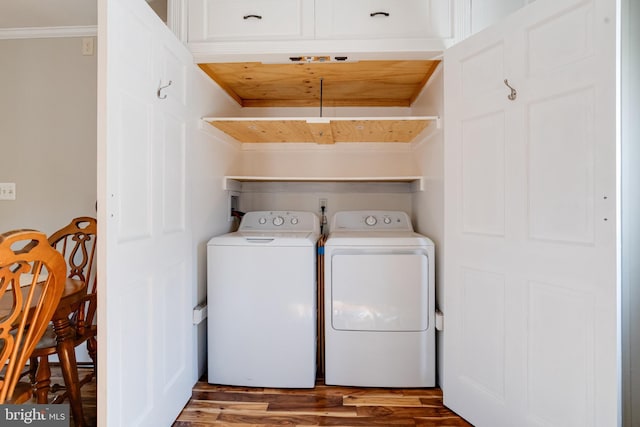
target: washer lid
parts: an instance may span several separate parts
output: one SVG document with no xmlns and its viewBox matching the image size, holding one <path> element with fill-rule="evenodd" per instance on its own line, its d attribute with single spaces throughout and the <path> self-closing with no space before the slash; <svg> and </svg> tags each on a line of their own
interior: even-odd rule
<svg viewBox="0 0 640 427">
<path fill-rule="evenodd" d="M 239 231 L 214 237 L 207 244 L 211 246 L 243 246 L 268 247 L 315 246 L 320 234 L 307 231 L 298 232 L 292 231 L 275 232 L 247 231 Z"/>
</svg>

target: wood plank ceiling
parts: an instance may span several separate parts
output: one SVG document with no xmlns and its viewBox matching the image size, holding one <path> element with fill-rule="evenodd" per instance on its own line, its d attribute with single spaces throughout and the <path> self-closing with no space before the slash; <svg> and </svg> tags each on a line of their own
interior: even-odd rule
<svg viewBox="0 0 640 427">
<path fill-rule="evenodd" d="M 322 89 L 323 106 L 332 107 L 394 107 L 398 106 L 407 107 L 411 105 L 435 70 L 440 61 L 428 60 L 381 60 L 377 61 L 342 62 L 302 62 L 287 64 L 266 64 L 255 62 L 233 63 L 216 63 L 198 64 L 201 68 L 243 107 L 305 107 L 320 106 L 320 80 L 322 79 Z"/>
<path fill-rule="evenodd" d="M 268 64 L 256 62 L 199 64 L 202 70 L 243 107 L 331 107 L 409 107 L 419 95 L 440 62 L 436 60 L 385 60 L 350 62 L 316 60 L 315 62 L 300 62 L 281 64 Z M 252 121 L 242 120 L 238 121 L 213 118 L 207 122 L 242 142 L 310 142 L 323 143 L 346 142 L 411 142 L 428 124 L 428 120 L 415 120 L 411 118 L 376 118 L 347 121 L 342 119 L 315 123 L 307 119 L 265 120 L 258 118 Z"/>
</svg>

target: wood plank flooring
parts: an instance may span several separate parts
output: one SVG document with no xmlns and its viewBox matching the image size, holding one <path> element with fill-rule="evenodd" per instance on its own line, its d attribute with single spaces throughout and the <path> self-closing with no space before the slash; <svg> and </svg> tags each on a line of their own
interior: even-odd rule
<svg viewBox="0 0 640 427">
<path fill-rule="evenodd" d="M 81 394 L 84 416 L 87 426 L 88 427 L 95 427 L 97 424 L 97 408 L 96 385 L 95 377 L 91 382 L 84 385 L 81 389 Z M 56 363 L 51 363 L 51 380 L 52 384 L 62 384 L 64 383 L 59 365 Z M 79 378 L 83 377 L 92 370 L 91 366 L 80 365 L 78 368 Z M 53 394 L 49 394 L 49 399 L 50 401 L 56 396 Z M 70 426 L 74 425 L 71 417 Z M 68 404 L 68 401 L 63 402 Z"/>
<path fill-rule="evenodd" d="M 444 406 L 441 389 L 392 389 L 325 386 L 320 381 L 314 389 L 282 389 L 252 388 L 209 385 L 204 378 L 194 386 L 191 399 L 172 427 L 203 427 L 207 426 L 248 427 L 293 426 L 339 426 L 343 427 L 366 426 L 379 426 L 398 427 L 407 426 L 428 427 L 467 426 L 471 425 Z M 95 380 L 82 388 L 83 408 L 88 427 L 97 426 L 96 395 Z M 62 383 L 59 366 L 52 366 L 52 382 Z M 81 375 L 88 367 L 80 367 Z"/>
<path fill-rule="evenodd" d="M 319 382 L 315 389 L 278 389 L 234 387 L 214 385 L 201 381 L 194 387 L 192 397 L 172 427 L 196 427 L 213 426 L 248 427 L 291 426 L 340 426 L 344 427 L 357 426 L 415 426 L 424 427 L 467 426 L 471 425 L 444 406 L 441 389 L 393 389 L 326 386 Z"/>
</svg>

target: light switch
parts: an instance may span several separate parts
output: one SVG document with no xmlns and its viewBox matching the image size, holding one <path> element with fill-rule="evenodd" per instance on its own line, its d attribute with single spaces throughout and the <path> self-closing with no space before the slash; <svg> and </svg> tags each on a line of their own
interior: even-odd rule
<svg viewBox="0 0 640 427">
<path fill-rule="evenodd" d="M 15 200 L 16 198 L 16 184 L 14 183 L 0 183 L 0 200 Z"/>
</svg>

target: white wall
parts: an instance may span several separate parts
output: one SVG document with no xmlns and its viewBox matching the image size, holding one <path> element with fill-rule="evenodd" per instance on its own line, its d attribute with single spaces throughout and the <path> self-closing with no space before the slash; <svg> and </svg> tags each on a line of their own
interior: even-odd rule
<svg viewBox="0 0 640 427">
<path fill-rule="evenodd" d="M 193 243 L 195 247 L 194 266 L 194 275 L 196 279 L 193 307 L 206 301 L 206 244 L 211 237 L 231 231 L 232 223 L 228 222 L 227 191 L 223 190 L 223 176 L 230 174 L 229 168 L 238 161 L 240 143 L 218 139 L 218 134 L 212 132 L 208 125 L 199 123 L 199 117 L 220 114 L 231 114 L 240 108 L 223 91 L 198 69 L 193 68 L 190 91 L 190 106 L 193 110 L 194 124 L 190 127 L 187 140 L 188 188 L 190 204 L 190 220 Z M 206 368 L 206 320 L 197 326 L 197 345 L 196 379 L 203 375 Z"/>
<path fill-rule="evenodd" d="M 339 143 L 331 145 L 279 143 L 275 144 L 244 144 L 239 173 L 245 175 L 299 177 L 363 177 L 402 176 L 418 174 L 419 170 L 408 145 L 397 143 Z"/>
<path fill-rule="evenodd" d="M 348 177 L 362 178 L 367 177 L 420 176 L 420 170 L 409 144 L 391 143 L 339 143 L 328 145 L 321 145 L 313 143 L 275 143 L 271 144 L 243 144 L 241 155 L 233 168 L 234 174 L 250 176 L 341 178 Z M 412 214 L 411 187 L 408 183 L 370 183 L 327 182 L 323 183 L 310 183 L 244 184 L 240 200 L 240 211 L 281 209 L 311 211 L 320 214 L 319 199 L 323 198 L 328 200 L 326 215 L 329 222 L 336 211 L 368 209 L 399 210 Z M 410 115 L 409 108 L 328 108 L 323 110 L 323 117 L 344 116 L 359 117 L 402 116 Z M 271 116 L 294 117 L 305 116 L 314 117 L 320 113 L 317 108 L 281 108 L 259 109 L 255 108 L 242 110 L 242 116 Z"/>
<path fill-rule="evenodd" d="M 296 210 L 311 211 L 321 215 L 320 204 L 320 199 L 325 199 L 327 203 L 325 212 L 328 225 L 334 214 L 339 211 L 354 210 L 397 210 L 412 213 L 412 200 L 411 185 L 407 183 L 328 183 L 257 183 L 245 184 L 240 199 L 240 210 L 245 211 L 268 210 Z M 329 225 L 323 229 L 325 233 L 330 231 Z"/>
<path fill-rule="evenodd" d="M 15 182 L 17 197 L 16 201 L 0 201 L 0 232 L 21 228 L 34 228 L 49 234 L 67 224 L 74 217 L 86 215 L 96 217 L 96 89 L 97 63 L 96 56 L 82 56 L 80 38 L 0 40 L 0 147 L 0 182 Z"/>
<path fill-rule="evenodd" d="M 436 308 L 443 307 L 444 287 L 441 274 L 443 266 L 444 204 L 444 136 L 441 128 L 432 133 L 425 139 L 416 143 L 414 148 L 415 156 L 418 160 L 421 173 L 425 180 L 424 191 L 414 193 L 413 202 L 413 222 L 417 231 L 429 237 L 434 241 L 436 258 Z M 438 116 L 445 120 L 443 116 L 444 107 L 443 84 L 443 64 L 440 64 L 420 96 L 413 105 L 413 113 L 417 115 L 431 115 Z M 442 377 L 443 355 L 442 348 L 443 332 L 437 332 L 437 376 L 439 385 Z"/>
</svg>

